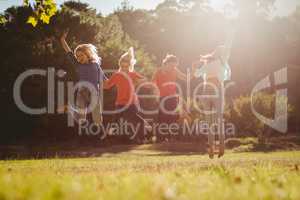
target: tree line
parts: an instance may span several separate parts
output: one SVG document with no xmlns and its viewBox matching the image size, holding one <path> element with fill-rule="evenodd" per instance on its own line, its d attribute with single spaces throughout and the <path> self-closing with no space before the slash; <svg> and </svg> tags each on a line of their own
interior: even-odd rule
<svg viewBox="0 0 300 200">
<path fill-rule="evenodd" d="M 166 0 L 152 10 L 134 9 L 128 1 L 124 1 L 113 13 L 105 16 L 86 3 L 67 1 L 54 11 L 51 4 L 48 11 L 43 15 L 39 7 L 32 7 L 28 5 L 7 8 L 2 15 L 0 29 L 1 58 L 0 63 L 0 88 L 2 107 L 5 113 L 2 117 L 3 125 L 2 141 L 16 141 L 21 137 L 31 136 L 41 129 L 44 135 L 59 135 L 58 131 L 60 126 L 51 127 L 51 124 L 58 124 L 64 116 L 54 115 L 48 115 L 40 117 L 27 115 L 19 111 L 14 104 L 12 93 L 13 84 L 19 74 L 28 69 L 37 68 L 45 69 L 51 67 L 58 69 L 63 69 L 69 73 L 64 81 L 76 80 L 76 75 L 66 59 L 57 39 L 65 28 L 70 28 L 70 43 L 73 47 L 81 43 L 92 43 L 97 47 L 103 60 L 103 69 L 116 69 L 119 57 L 128 47 L 133 46 L 137 49 L 137 65 L 136 69 L 150 78 L 154 70 L 160 66 L 162 58 L 168 53 L 176 54 L 180 59 L 181 71 L 187 71 L 193 61 L 203 54 L 213 51 L 216 46 L 222 44 L 226 39 L 226 34 L 229 29 L 234 29 L 236 33 L 231 54 L 230 63 L 235 84 L 229 91 L 227 99 L 229 103 L 241 95 L 248 95 L 258 81 L 285 66 L 289 66 L 289 81 L 288 86 L 292 103 L 297 113 L 292 126 L 296 130 L 299 122 L 299 98 L 296 81 L 300 72 L 300 23 L 300 8 L 288 16 L 283 17 L 273 16 L 275 0 L 257 0 L 253 1 L 241 0 L 235 0 L 222 12 L 216 11 L 209 6 L 205 0 Z M 26 104 L 38 107 L 45 104 L 47 100 L 47 81 L 40 77 L 31 77 L 23 90 L 23 97 Z M 114 92 L 107 92 L 107 105 L 114 97 Z M 40 17 L 30 22 L 32 16 Z M 40 127 L 50 127 L 47 131 Z M 38 21 L 43 16 L 41 23 Z M 272 92 L 276 89 L 271 88 Z"/>
</svg>

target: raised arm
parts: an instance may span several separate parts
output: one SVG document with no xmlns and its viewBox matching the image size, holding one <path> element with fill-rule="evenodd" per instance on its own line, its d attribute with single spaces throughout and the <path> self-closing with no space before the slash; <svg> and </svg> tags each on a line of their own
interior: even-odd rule
<svg viewBox="0 0 300 200">
<path fill-rule="evenodd" d="M 67 42 L 66 43 L 66 38 L 68 34 L 69 30 L 65 30 L 67 31 L 64 31 L 60 39 L 61 44 L 66 53 L 72 52 L 72 51 Z"/>
<path fill-rule="evenodd" d="M 216 55 L 215 56 L 216 52 L 215 50 L 214 52 L 213 52 L 209 54 L 204 55 L 200 55 L 200 61 L 205 62 L 203 63 L 208 62 L 209 62 L 215 59 Z"/>
<path fill-rule="evenodd" d="M 192 67 L 191 74 L 192 72 L 191 77 L 193 78 L 197 77 L 196 74 L 197 70 L 205 63 L 201 60 L 197 60 L 193 62 L 192 65 Z"/>
<path fill-rule="evenodd" d="M 187 78 L 186 74 L 182 73 L 179 69 L 175 68 L 177 77 L 178 78 L 182 80 L 186 80 Z"/>
<path fill-rule="evenodd" d="M 79 65 L 78 64 L 78 62 L 73 53 L 71 49 L 66 41 L 66 38 L 68 34 L 69 30 L 65 30 L 67 31 L 64 31 L 60 39 L 61 44 L 63 48 L 67 54 L 67 57 L 70 62 L 75 66 Z M 77 67 L 76 70 L 78 70 Z"/>
</svg>

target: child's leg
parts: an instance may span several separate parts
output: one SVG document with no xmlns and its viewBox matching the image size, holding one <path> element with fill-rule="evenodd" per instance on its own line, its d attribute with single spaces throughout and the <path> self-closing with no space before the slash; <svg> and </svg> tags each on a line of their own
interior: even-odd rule
<svg viewBox="0 0 300 200">
<path fill-rule="evenodd" d="M 174 112 L 169 114 L 168 115 L 168 122 L 169 124 L 176 123 L 177 123 L 177 122 L 179 118 L 179 116 L 177 112 L 176 111 L 178 104 L 178 97 L 176 96 L 173 97 L 168 99 L 167 104 L 166 102 L 166 107 L 167 111 Z"/>
<path fill-rule="evenodd" d="M 128 142 L 126 135 L 124 135 L 125 130 L 121 130 L 123 125 L 122 123 L 124 118 L 124 112 L 126 111 L 121 111 L 112 115 L 112 118 L 106 124 L 106 128 L 108 132 L 106 133 L 109 137 L 109 138 L 113 139 L 113 141 L 121 142 L 123 144 Z M 120 105 L 115 107 L 115 110 L 122 110 L 123 106 Z"/>
<path fill-rule="evenodd" d="M 136 105 L 130 105 L 126 112 L 127 119 L 125 120 L 128 122 L 134 127 L 134 131 L 136 131 L 132 134 L 135 134 L 133 140 L 140 142 L 142 142 L 143 141 L 146 134 L 145 126 L 146 122 L 139 113 L 138 109 Z"/>
<path fill-rule="evenodd" d="M 93 122 L 99 125 L 101 125 L 103 120 L 102 115 L 102 106 L 98 96 L 94 96 L 94 98 L 98 99 L 97 100 L 96 104 L 93 110 L 92 109 L 92 114 L 91 112 L 92 116 Z"/>
<path fill-rule="evenodd" d="M 78 91 L 76 102 L 76 107 L 78 107 L 78 111 L 80 111 L 76 114 L 79 115 L 76 117 L 79 123 L 80 123 L 86 120 L 87 111 L 87 107 L 89 102 L 89 95 L 87 90 L 83 88 Z"/>
<path fill-rule="evenodd" d="M 208 153 L 210 158 L 212 158 L 214 157 L 215 147 L 215 132 L 216 131 L 212 130 L 212 126 L 215 122 L 216 116 L 215 97 L 209 96 L 208 97 L 202 100 L 202 104 L 204 107 L 204 121 L 207 127 L 208 126 L 209 127 L 204 134 L 207 134 L 208 142 Z M 203 95 L 216 95 L 216 92 L 212 86 L 208 84 L 209 85 L 206 85 L 203 91 Z"/>
<path fill-rule="evenodd" d="M 128 107 L 123 111 L 122 111 L 116 115 L 115 116 L 115 120 L 119 125 L 119 127 L 124 130 L 119 131 L 122 132 L 123 136 L 124 136 L 132 142 L 133 141 L 142 142 L 144 138 L 144 133 L 145 121 L 138 113 L 138 108 L 134 105 L 130 105 L 129 107 L 127 106 L 120 106 L 116 107 L 119 109 L 123 109 L 124 107 Z"/>
<path fill-rule="evenodd" d="M 172 97 L 162 97 L 160 100 L 160 106 L 159 115 L 158 120 L 159 118 L 159 124 L 165 124 L 169 126 L 174 123 L 177 123 L 179 118 L 179 116 L 176 112 L 176 109 L 178 105 L 178 97 L 176 96 Z M 171 134 L 173 134 L 173 131 L 169 131 L 166 133 L 162 133 L 156 132 L 158 136 L 158 139 L 161 140 L 169 139 L 171 138 Z"/>
</svg>

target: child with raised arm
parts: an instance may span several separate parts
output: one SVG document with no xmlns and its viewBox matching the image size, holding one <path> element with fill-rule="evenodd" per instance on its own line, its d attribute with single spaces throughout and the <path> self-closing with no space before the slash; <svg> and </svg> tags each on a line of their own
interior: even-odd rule
<svg viewBox="0 0 300 200">
<path fill-rule="evenodd" d="M 119 60 L 119 70 L 112 75 L 108 80 L 104 81 L 104 89 L 109 89 L 115 86 L 117 90 L 117 96 L 115 104 L 117 112 L 116 119 L 120 124 L 121 118 L 125 121 L 130 123 L 135 127 L 136 131 L 135 133 L 128 133 L 131 135 L 131 139 L 134 139 L 140 142 L 144 133 L 145 121 L 139 114 L 139 104 L 137 95 L 135 90 L 135 86 L 145 80 L 144 76 L 135 71 L 134 68 L 136 61 L 134 57 L 134 50 L 132 47 L 124 54 L 123 54 Z"/>
<path fill-rule="evenodd" d="M 204 113 L 206 123 L 212 126 L 212 124 L 218 124 L 218 127 L 222 127 L 222 123 L 224 111 L 225 104 L 224 87 L 224 82 L 230 80 L 231 74 L 231 70 L 229 65 L 228 60 L 230 56 L 230 46 L 231 40 L 225 45 L 218 46 L 214 52 L 201 57 L 199 61 L 194 65 L 195 77 L 203 77 L 205 83 L 203 89 L 202 94 L 211 98 L 202 99 L 202 104 L 204 108 L 203 115 Z M 218 149 L 219 153 L 219 157 L 223 156 L 224 152 L 225 145 L 224 141 L 225 139 L 225 134 L 222 128 L 218 130 L 209 131 L 208 138 L 208 142 L 209 146 L 208 151 L 210 158 L 213 158 L 216 151 L 214 150 Z M 217 147 L 215 141 L 217 138 L 220 139 L 218 143 L 219 147 Z"/>
<path fill-rule="evenodd" d="M 79 107 L 78 118 L 78 122 L 80 123 L 86 121 L 87 113 L 91 112 L 94 123 L 98 124 L 102 124 L 102 107 L 100 103 L 100 94 L 101 84 L 105 78 L 105 76 L 100 66 L 101 64 L 101 58 L 97 54 L 97 50 L 95 46 L 91 44 L 81 44 L 77 46 L 73 53 L 66 40 L 68 33 L 66 30 L 62 35 L 60 39 L 61 44 L 67 54 L 67 56 L 71 63 L 75 66 L 79 79 L 79 84 L 84 83 L 79 88 L 77 94 L 76 102 L 76 106 Z M 91 110 L 87 109 L 91 106 Z"/>
<path fill-rule="evenodd" d="M 155 73 L 153 77 L 153 81 L 157 86 L 159 90 L 159 98 L 160 96 L 159 105 L 159 109 L 158 120 L 159 124 L 165 123 L 168 124 L 177 123 L 179 116 L 176 111 L 179 101 L 179 97 L 177 93 L 177 85 L 176 81 L 179 79 L 182 80 L 186 80 L 187 76 L 178 69 L 179 61 L 177 57 L 173 55 L 168 54 L 165 58 L 162 63 L 162 67 L 158 69 Z M 166 139 L 160 135 L 159 135 L 158 139 Z"/>
</svg>

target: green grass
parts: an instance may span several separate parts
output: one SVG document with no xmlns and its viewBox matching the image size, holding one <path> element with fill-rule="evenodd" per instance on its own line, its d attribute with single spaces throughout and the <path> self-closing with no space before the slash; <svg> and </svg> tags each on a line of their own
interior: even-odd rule
<svg viewBox="0 0 300 200">
<path fill-rule="evenodd" d="M 133 153 L 107 154 L 101 157 L 90 158 L 72 159 L 18 160 L 0 161 L 0 199 L 28 199 L 32 200 L 49 199 L 68 199 L 73 200 L 80 199 L 84 200 L 93 199 L 113 199 L 117 200 L 126 199 L 130 200 L 135 199 L 142 200 L 147 199 L 151 200 L 166 199 L 184 200 L 195 199 L 226 199 L 230 200 L 241 199 L 253 200 L 258 199 L 291 199 L 300 200 L 300 172 L 297 167 L 300 163 L 300 151 L 296 152 L 252 153 L 227 153 L 223 159 L 209 160 L 206 155 L 170 156 L 155 154 L 137 154 Z"/>
</svg>

